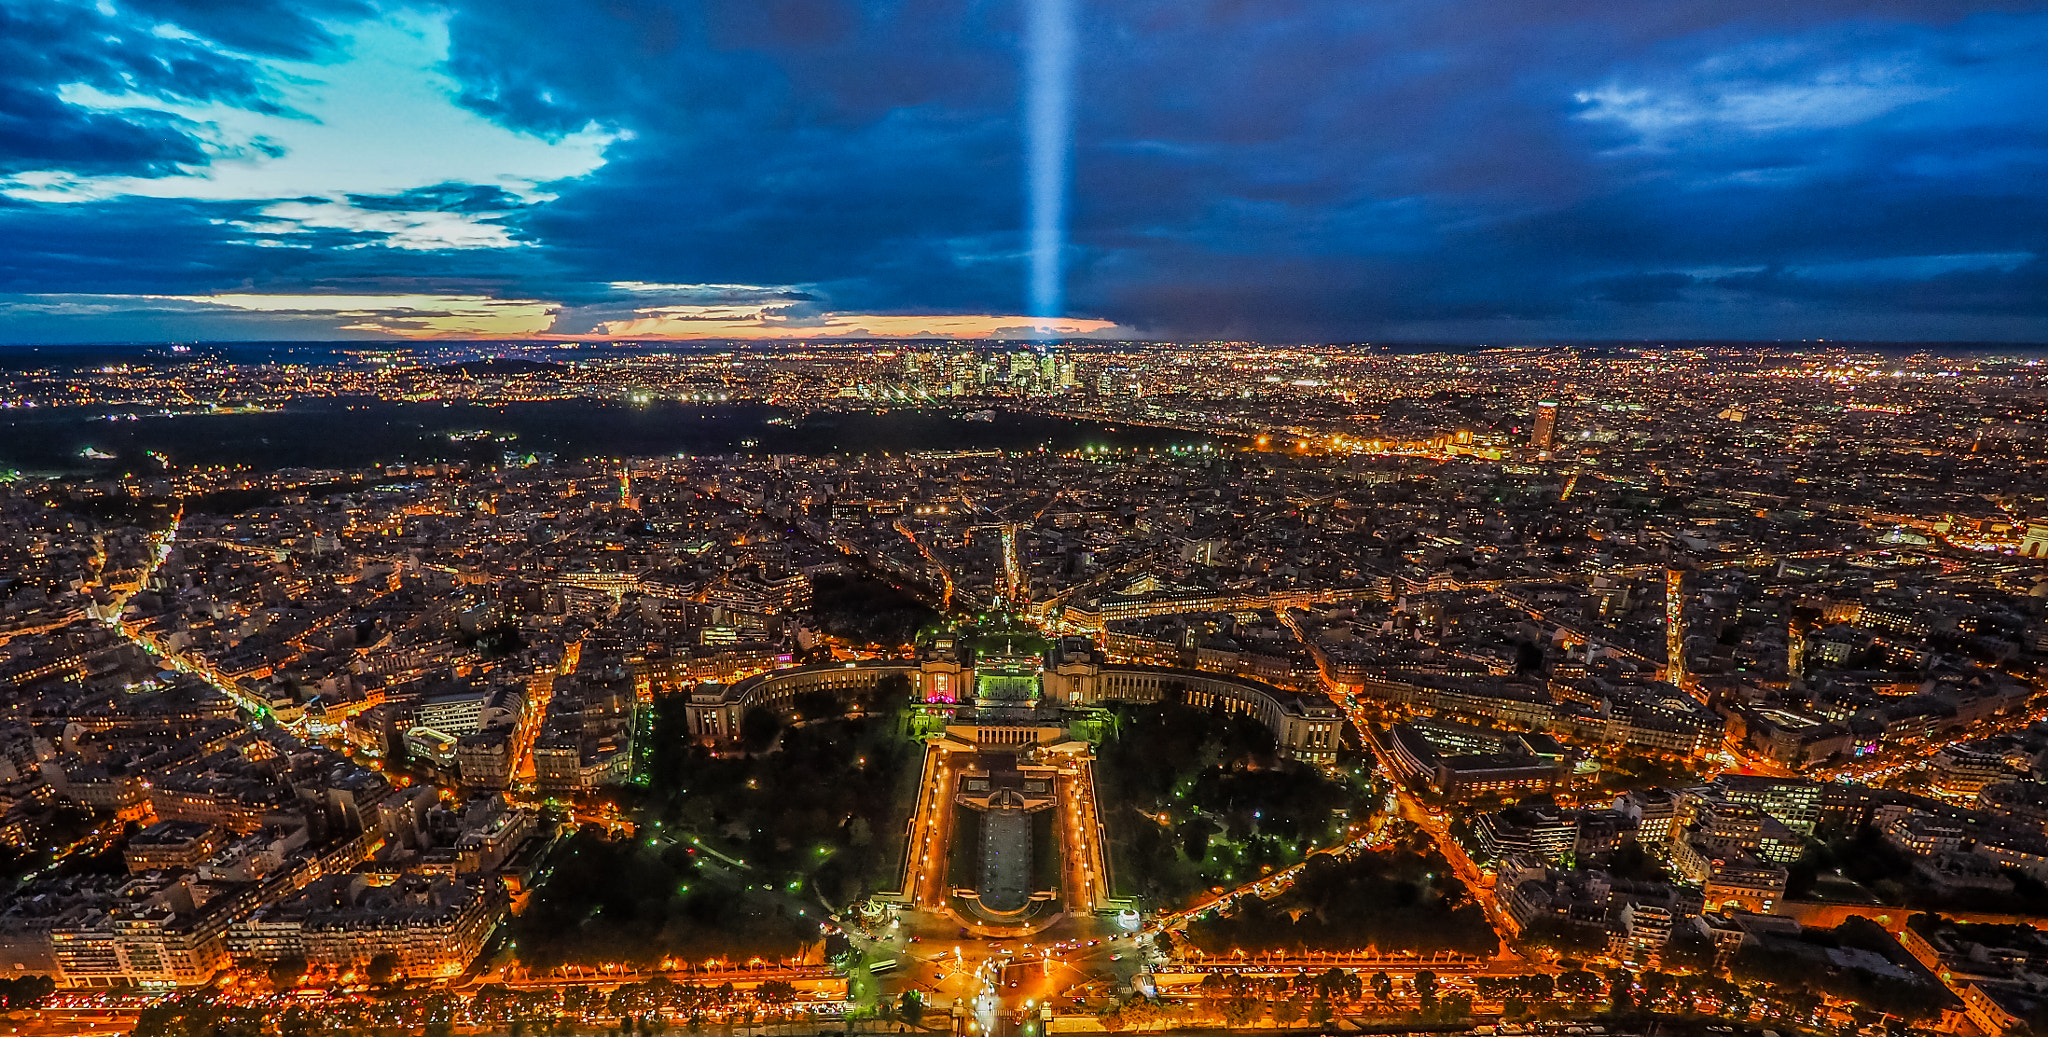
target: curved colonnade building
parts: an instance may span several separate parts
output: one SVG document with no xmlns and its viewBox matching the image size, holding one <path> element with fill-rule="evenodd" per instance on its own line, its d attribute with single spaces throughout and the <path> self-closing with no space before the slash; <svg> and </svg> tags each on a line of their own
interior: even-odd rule
<svg viewBox="0 0 2048 1037">
<path fill-rule="evenodd" d="M 1086 638 L 1070 637 L 1058 641 L 1048 659 L 1009 657 L 962 662 L 962 653 L 946 642 L 923 650 L 917 660 L 823 664 L 770 671 L 730 684 L 703 684 L 692 690 L 687 710 L 689 732 L 707 745 L 732 745 L 738 742 L 742 717 L 753 707 L 777 706 L 806 693 L 854 694 L 870 690 L 886 677 L 900 675 L 910 679 L 913 699 L 935 716 L 987 713 L 992 700 L 984 696 L 994 681 L 1017 680 L 1020 661 L 1039 660 L 1042 705 L 1078 710 L 1118 703 L 1154 703 L 1176 696 L 1196 707 L 1214 706 L 1255 719 L 1272 732 L 1282 754 L 1316 764 L 1334 762 L 1345 717 L 1335 704 L 1320 694 L 1294 692 L 1246 678 L 1191 669 L 1107 664 Z M 1024 744 L 1049 740 L 1045 735 L 1026 736 L 1013 723 L 978 723 L 976 742 Z"/>
<path fill-rule="evenodd" d="M 923 648 L 915 660 L 817 665 L 773 671 L 733 683 L 699 685 L 686 706 L 690 734 L 709 746 L 732 746 L 740 741 L 743 718 L 754 708 L 782 708 L 801 696 L 819 693 L 848 697 L 871 691 L 884 679 L 903 678 L 913 703 L 913 732 L 923 736 L 926 748 L 915 806 L 910 817 L 897 903 L 950 916 L 983 936 L 1008 937 L 1039 931 L 1066 914 L 1124 911 L 1133 905 L 1113 897 L 1102 817 L 1096 802 L 1093 747 L 1105 730 L 1102 705 L 1177 700 L 1252 718 L 1272 732 L 1280 753 L 1314 764 L 1334 763 L 1344 722 L 1342 712 L 1324 696 L 1292 692 L 1244 678 L 1187 669 L 1109 665 L 1086 637 L 1066 637 L 1040 652 L 1036 636 L 997 633 L 962 645 L 944 637 Z"/>
</svg>

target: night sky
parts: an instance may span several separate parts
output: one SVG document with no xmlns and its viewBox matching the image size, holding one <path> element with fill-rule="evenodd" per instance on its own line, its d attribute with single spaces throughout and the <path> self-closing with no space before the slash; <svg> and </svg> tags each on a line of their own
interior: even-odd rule
<svg viewBox="0 0 2048 1037">
<path fill-rule="evenodd" d="M 327 0 L 0 0 L 0 342 L 610 334 L 630 338 L 1076 334 L 1184 339 L 1498 341 L 1658 337 L 2048 340 L 2048 3 L 1817 0 L 467 0 L 422 4 Z M 1056 129 L 1062 208 L 1036 239 L 1064 300 L 1033 291 L 1028 124 Z M 1031 61 L 1041 4 L 1071 5 L 1072 74 L 1044 97 L 1072 102 L 1027 119 Z"/>
</svg>

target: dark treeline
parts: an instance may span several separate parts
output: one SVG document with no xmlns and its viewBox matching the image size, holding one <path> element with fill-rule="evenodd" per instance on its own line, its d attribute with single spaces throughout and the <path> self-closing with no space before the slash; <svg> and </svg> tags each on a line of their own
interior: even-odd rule
<svg viewBox="0 0 2048 1037">
<path fill-rule="evenodd" d="M 1287 891 L 1270 900 L 1245 896 L 1233 914 L 1206 916 L 1189 924 L 1187 939 L 1210 956 L 1238 951 L 1347 951 L 1377 948 L 1409 950 L 1424 954 L 1445 951 L 1492 956 L 1499 943 L 1481 907 L 1473 901 L 1446 861 L 1433 850 L 1405 849 L 1358 853 L 1347 859 L 1325 854 L 1311 859 Z"/>
</svg>

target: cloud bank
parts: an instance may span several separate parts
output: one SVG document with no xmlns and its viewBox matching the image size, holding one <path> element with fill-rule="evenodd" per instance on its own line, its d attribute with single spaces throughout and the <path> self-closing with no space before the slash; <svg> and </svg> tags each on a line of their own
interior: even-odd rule
<svg viewBox="0 0 2048 1037">
<path fill-rule="evenodd" d="M 702 0 L 617 4 L 594 0 L 295 0 L 0 0 L 0 341 L 536 334 L 633 337 L 1008 336 L 1033 333 L 1026 181 L 1023 5 L 1016 0 Z M 1307 340 L 1700 337 L 2048 339 L 2048 5 L 1964 0 L 1528 4 L 1519 0 L 1135 0 L 1078 4 L 1062 334 Z"/>
</svg>

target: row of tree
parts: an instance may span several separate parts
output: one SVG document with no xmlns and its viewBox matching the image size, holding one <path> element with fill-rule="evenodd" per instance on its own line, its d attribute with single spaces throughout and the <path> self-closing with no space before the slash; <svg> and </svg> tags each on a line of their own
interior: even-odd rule
<svg viewBox="0 0 2048 1037">
<path fill-rule="evenodd" d="M 588 1033 L 593 1022 L 614 1034 L 663 1034 L 675 1028 L 694 1034 L 716 1022 L 749 1025 L 760 1021 L 802 1016 L 796 990 L 787 982 L 769 981 L 750 991 L 737 991 L 731 983 L 714 986 L 694 985 L 656 976 L 646 982 L 622 985 L 608 992 L 584 985 L 555 990 L 514 990 L 498 984 L 486 985 L 470 998 L 444 992 L 419 993 L 391 987 L 363 1001 L 322 1004 L 319 1008 L 251 1006 L 214 991 L 184 992 L 142 1011 L 133 1037 L 316 1037 L 320 1035 L 420 1035 L 444 1037 L 460 1026 L 486 1026 L 517 1037 Z M 902 1006 L 903 1017 L 913 1022 L 922 1014 L 922 1001 Z"/>
</svg>

